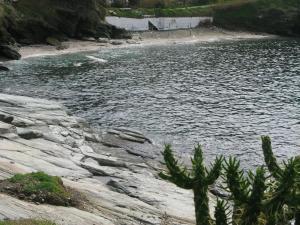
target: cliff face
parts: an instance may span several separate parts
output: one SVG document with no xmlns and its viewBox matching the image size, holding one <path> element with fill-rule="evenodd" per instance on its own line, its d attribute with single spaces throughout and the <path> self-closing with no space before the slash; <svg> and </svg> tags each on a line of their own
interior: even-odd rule
<svg viewBox="0 0 300 225">
<path fill-rule="evenodd" d="M 128 37 L 128 34 L 124 30 L 120 30 L 104 22 L 105 13 L 105 9 L 102 5 L 101 0 L 63 0 L 65 1 L 57 0 L 19 0 L 12 3 L 0 3 L 0 44 L 7 44 L 17 42 L 23 44 L 45 43 L 48 37 L 53 37 L 61 41 L 67 38 L 72 38 L 93 37 L 97 38 L 101 37 L 122 38 Z"/>
<path fill-rule="evenodd" d="M 14 7 L 18 13 L 18 16 L 16 20 L 16 25 L 12 31 L 13 35 L 18 41 L 27 43 L 30 42 L 36 43 L 45 41 L 46 37 L 53 36 L 60 39 L 66 37 L 79 38 L 84 37 L 91 37 L 110 36 L 108 30 L 110 26 L 106 25 L 107 30 L 103 30 L 102 33 L 98 31 L 98 27 L 102 26 L 105 13 L 105 9 L 95 0 L 87 0 L 83 1 L 77 0 L 67 0 L 63 1 L 55 0 L 42 0 L 38 1 L 32 0 L 20 0 L 14 4 Z"/>
<path fill-rule="evenodd" d="M 274 2 L 267 0 L 258 0 L 260 1 L 245 3 L 247 4 L 234 5 L 218 9 L 215 10 L 214 17 L 214 25 L 229 29 L 235 29 L 251 31 L 258 32 L 262 32 L 279 35 L 288 36 L 300 36 L 300 3 L 294 2 L 290 0 L 285 3 L 282 3 L 278 0 L 274 0 Z"/>
</svg>

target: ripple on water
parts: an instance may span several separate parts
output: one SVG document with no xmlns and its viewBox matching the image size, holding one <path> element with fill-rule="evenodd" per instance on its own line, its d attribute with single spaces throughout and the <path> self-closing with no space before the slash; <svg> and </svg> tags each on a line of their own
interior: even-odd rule
<svg viewBox="0 0 300 225">
<path fill-rule="evenodd" d="M 285 39 L 271 40 L 230 41 L 211 43 L 201 43 L 161 46 L 107 49 L 92 53 L 81 53 L 63 56 L 34 58 L 11 63 L 12 70 L 8 73 L 0 73 L 0 87 L 3 92 L 60 100 L 74 113 L 87 119 L 96 127 L 126 126 L 141 130 L 153 138 L 159 143 L 172 142 L 183 154 L 188 153 L 197 141 L 204 144 L 206 154 L 210 157 L 220 153 L 237 155 L 246 164 L 253 166 L 261 164 L 260 135 L 268 134 L 273 138 L 275 153 L 282 158 L 299 154 L 300 136 L 300 66 L 300 40 Z M 86 55 L 103 59 L 108 62 L 99 64 L 90 61 Z"/>
</svg>

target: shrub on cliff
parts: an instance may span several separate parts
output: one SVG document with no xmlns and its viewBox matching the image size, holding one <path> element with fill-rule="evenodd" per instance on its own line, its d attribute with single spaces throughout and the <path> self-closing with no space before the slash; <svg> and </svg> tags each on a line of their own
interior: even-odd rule
<svg viewBox="0 0 300 225">
<path fill-rule="evenodd" d="M 78 198 L 78 194 L 75 199 L 75 194 L 73 190 L 66 188 L 63 184 L 61 178 L 55 176 L 51 176 L 46 174 L 42 172 L 35 172 L 37 173 L 23 174 L 17 174 L 11 178 L 0 182 L 0 191 L 17 197 L 26 200 L 41 203 L 46 203 L 55 205 L 68 206 L 77 206 L 79 203 Z"/>
<path fill-rule="evenodd" d="M 171 182 L 184 189 L 192 189 L 194 193 L 195 212 L 197 225 L 227 225 L 231 222 L 235 225 L 277 225 L 288 224 L 292 219 L 296 219 L 295 225 L 300 225 L 300 158 L 293 158 L 284 163 L 281 167 L 277 162 L 272 151 L 271 142 L 269 137 L 262 137 L 262 146 L 266 165 L 271 176 L 268 177 L 267 170 L 263 167 L 257 168 L 255 173 L 249 171 L 246 175 L 240 168 L 240 163 L 236 158 L 232 157 L 225 161 L 225 164 L 222 163 L 222 157 L 216 159 L 210 170 L 205 167 L 203 161 L 203 155 L 199 144 L 195 149 L 194 157 L 192 160 L 192 169 L 190 170 L 178 163 L 174 156 L 170 145 L 166 145 L 163 154 L 168 173 L 160 173 L 161 177 Z M 219 177 L 222 167 L 224 168 L 223 177 L 227 186 L 226 190 L 230 193 L 230 202 L 232 206 L 230 211 L 226 202 L 218 200 L 215 212 L 215 220 L 211 219 L 208 204 L 208 186 L 212 184 Z M 231 218 L 228 217 L 231 213 Z"/>
</svg>

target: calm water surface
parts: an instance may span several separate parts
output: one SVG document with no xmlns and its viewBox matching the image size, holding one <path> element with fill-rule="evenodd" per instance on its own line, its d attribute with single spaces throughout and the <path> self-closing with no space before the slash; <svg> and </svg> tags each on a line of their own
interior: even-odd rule
<svg viewBox="0 0 300 225">
<path fill-rule="evenodd" d="M 59 100 L 67 106 L 72 113 L 85 118 L 96 128 L 103 128 L 123 126 L 140 130 L 160 144 L 167 142 L 173 143 L 177 150 L 184 154 L 189 153 L 196 142 L 203 143 L 208 160 L 218 153 L 237 155 L 245 165 L 256 166 L 262 163 L 262 154 L 260 144 L 260 135 L 269 135 L 273 138 L 275 154 L 283 159 L 300 153 L 300 40 L 282 39 L 267 40 L 232 41 L 209 43 L 179 44 L 175 45 L 106 49 L 99 52 L 83 53 L 52 57 L 33 58 L 11 63 L 12 72 L 0 72 L 0 92 L 10 93 Z M 86 55 L 90 55 L 109 61 L 105 64 L 93 63 Z"/>
</svg>

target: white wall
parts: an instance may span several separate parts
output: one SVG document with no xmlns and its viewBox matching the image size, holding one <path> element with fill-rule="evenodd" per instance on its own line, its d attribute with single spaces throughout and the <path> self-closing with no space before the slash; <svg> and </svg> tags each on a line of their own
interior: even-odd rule
<svg viewBox="0 0 300 225">
<path fill-rule="evenodd" d="M 160 30 L 166 30 L 185 29 L 198 27 L 200 22 L 207 21 L 208 19 L 211 23 L 212 21 L 212 17 L 170 17 L 148 18 L 144 18 L 140 19 L 128 18 L 120 17 L 108 16 L 107 18 L 106 16 L 106 21 L 111 24 L 117 26 L 115 27 L 123 28 L 130 31 L 142 31 L 149 30 L 148 24 L 148 20 L 149 21 L 153 24 Z"/>
</svg>

